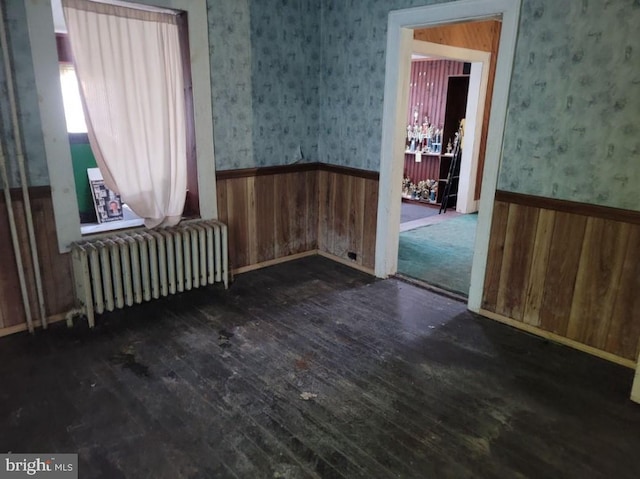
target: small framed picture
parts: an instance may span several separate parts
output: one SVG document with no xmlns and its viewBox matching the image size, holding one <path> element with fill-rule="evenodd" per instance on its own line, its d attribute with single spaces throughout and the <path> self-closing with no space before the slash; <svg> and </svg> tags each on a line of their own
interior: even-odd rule
<svg viewBox="0 0 640 479">
<path fill-rule="evenodd" d="M 123 215 L 122 202 L 120 196 L 106 187 L 101 173 L 98 168 L 88 168 L 87 172 L 96 212 L 98 223 L 102 223 L 123 220 Z"/>
</svg>

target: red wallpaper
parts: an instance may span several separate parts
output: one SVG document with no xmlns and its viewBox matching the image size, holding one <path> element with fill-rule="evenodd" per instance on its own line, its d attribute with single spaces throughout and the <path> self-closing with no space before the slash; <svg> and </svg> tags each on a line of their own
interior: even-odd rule
<svg viewBox="0 0 640 479">
<path fill-rule="evenodd" d="M 440 129 L 444 125 L 448 76 L 453 75 L 462 75 L 464 62 L 448 60 L 413 60 L 411 65 L 409 106 L 407 117 L 407 124 L 414 125 L 414 112 L 417 106 L 419 125 L 423 123 L 425 116 L 429 116 L 430 122 Z"/>
</svg>

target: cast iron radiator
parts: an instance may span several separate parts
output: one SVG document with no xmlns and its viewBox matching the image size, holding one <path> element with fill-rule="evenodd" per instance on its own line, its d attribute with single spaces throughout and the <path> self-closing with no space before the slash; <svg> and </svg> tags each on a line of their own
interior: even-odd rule
<svg viewBox="0 0 640 479">
<path fill-rule="evenodd" d="M 71 247 L 76 297 L 87 317 L 90 328 L 95 325 L 95 315 L 169 295 L 216 283 L 222 283 L 228 288 L 228 242 L 226 225 L 214 220 L 193 220 L 174 227 L 152 230 L 135 230 L 93 240 L 74 243 Z"/>
</svg>

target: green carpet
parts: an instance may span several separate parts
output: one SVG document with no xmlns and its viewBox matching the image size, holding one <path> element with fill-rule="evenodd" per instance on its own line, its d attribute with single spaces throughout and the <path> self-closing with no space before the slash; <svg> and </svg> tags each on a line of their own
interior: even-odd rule
<svg viewBox="0 0 640 479">
<path fill-rule="evenodd" d="M 477 221 L 477 213 L 459 216 L 436 224 L 400 233 L 398 272 L 407 276 L 421 280 L 438 287 L 467 295 L 469 290 L 471 269 L 473 254 Z"/>
</svg>

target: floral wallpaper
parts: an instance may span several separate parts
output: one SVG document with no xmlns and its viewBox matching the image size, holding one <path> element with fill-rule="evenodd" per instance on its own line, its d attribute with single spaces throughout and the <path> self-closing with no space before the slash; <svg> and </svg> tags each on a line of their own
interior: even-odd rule
<svg viewBox="0 0 640 479">
<path fill-rule="evenodd" d="M 217 169 L 232 169 L 252 167 L 254 154 L 252 137 L 253 127 L 253 98 L 251 80 L 252 58 L 250 24 L 250 0 L 220 1 L 207 0 L 208 13 L 211 75 L 212 103 L 214 131 L 214 144 Z"/>
<path fill-rule="evenodd" d="M 526 0 L 523 7 L 511 87 L 499 187 L 510 191 L 636 210 L 640 210 L 640 80 L 640 2 L 631 0 L 583 0 L 568 2 L 545 0 Z"/>
<path fill-rule="evenodd" d="M 321 35 L 322 65 L 320 96 L 321 107 L 320 150 L 320 161 L 369 170 L 379 170 L 386 53 L 386 32 L 389 11 L 438 2 L 399 0 L 354 1 L 332 0 L 322 0 L 322 31 Z"/>
<path fill-rule="evenodd" d="M 379 170 L 387 20 L 389 11 L 438 2 L 426 0 L 207 0 L 210 30 L 214 135 L 218 170 L 287 164 L 299 161 L 319 161 L 369 170 Z M 640 0 L 578 0 L 570 2 L 551 0 L 523 0 L 509 104 L 499 187 L 510 191 L 640 210 L 640 127 L 637 122 L 640 109 L 640 37 L 636 31 L 640 18 Z M 22 1 L 7 0 L 7 23 L 11 41 L 31 185 L 48 183 Z M 13 155 L 4 78 L 0 72 L 0 119 L 4 147 Z"/>
<path fill-rule="evenodd" d="M 615 207 L 640 210 L 640 44 L 637 28 L 640 23 L 640 0 L 578 0 L 570 2 L 551 0 L 523 0 L 513 75 L 509 99 L 508 118 L 498 187 L 511 191 Z M 322 14 L 322 55 L 320 161 L 379 171 L 387 13 L 392 10 L 431 3 L 424 1 L 388 1 L 350 2 L 324 0 Z"/>
<path fill-rule="evenodd" d="M 318 0 L 253 0 L 251 11 L 252 74 L 253 100 L 253 141 L 255 166 L 278 165 L 300 162 L 318 161 L 319 93 L 320 55 L 319 42 L 320 24 Z"/>
</svg>

